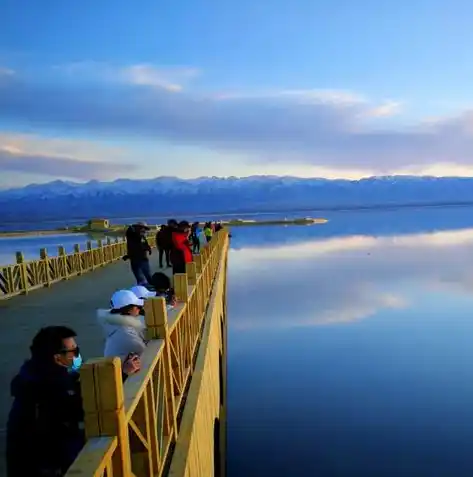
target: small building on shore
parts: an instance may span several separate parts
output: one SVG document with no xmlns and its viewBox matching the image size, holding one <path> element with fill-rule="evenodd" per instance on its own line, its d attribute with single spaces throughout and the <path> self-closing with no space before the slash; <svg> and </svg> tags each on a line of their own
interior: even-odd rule
<svg viewBox="0 0 473 477">
<path fill-rule="evenodd" d="M 101 230 L 108 229 L 110 228 L 110 224 L 109 220 L 101 218 L 95 218 L 88 221 L 88 228 L 92 230 Z"/>
</svg>

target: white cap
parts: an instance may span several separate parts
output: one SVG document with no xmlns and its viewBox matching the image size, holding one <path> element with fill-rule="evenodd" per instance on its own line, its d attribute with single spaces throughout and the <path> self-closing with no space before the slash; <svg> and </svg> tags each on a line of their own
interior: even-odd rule
<svg viewBox="0 0 473 477">
<path fill-rule="evenodd" d="M 120 309 L 130 305 L 133 305 L 141 307 L 144 306 L 144 301 L 136 296 L 132 291 L 128 290 L 119 290 L 112 295 L 111 300 L 111 304 L 113 309 Z"/>
<path fill-rule="evenodd" d="M 134 293 L 138 298 L 145 299 L 149 298 L 154 297 L 156 296 L 156 292 L 150 291 L 145 287 L 141 285 L 138 285 L 131 288 L 130 291 Z"/>
</svg>

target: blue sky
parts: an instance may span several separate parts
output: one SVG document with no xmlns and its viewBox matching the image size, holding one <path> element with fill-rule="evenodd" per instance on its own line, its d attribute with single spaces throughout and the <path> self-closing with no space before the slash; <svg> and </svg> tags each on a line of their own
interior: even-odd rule
<svg viewBox="0 0 473 477">
<path fill-rule="evenodd" d="M 160 2 L 154 0 L 126 1 L 3 0 L 0 4 L 0 188 L 58 179 L 85 181 L 90 179 L 111 180 L 120 177 L 147 178 L 165 174 L 178 176 L 275 174 L 355 178 L 376 174 L 401 173 L 447 175 L 473 175 L 473 65 L 471 59 L 473 3 L 463 0 L 415 0 L 401 2 L 365 0 L 330 0 L 213 1 L 207 0 Z"/>
</svg>

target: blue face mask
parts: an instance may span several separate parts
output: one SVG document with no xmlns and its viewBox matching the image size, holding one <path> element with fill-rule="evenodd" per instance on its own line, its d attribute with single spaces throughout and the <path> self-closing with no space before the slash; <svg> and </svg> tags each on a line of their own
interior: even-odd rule
<svg viewBox="0 0 473 477">
<path fill-rule="evenodd" d="M 76 357 L 74 357 L 71 365 L 68 369 L 69 373 L 78 373 L 82 365 L 82 357 L 80 354 Z"/>
</svg>

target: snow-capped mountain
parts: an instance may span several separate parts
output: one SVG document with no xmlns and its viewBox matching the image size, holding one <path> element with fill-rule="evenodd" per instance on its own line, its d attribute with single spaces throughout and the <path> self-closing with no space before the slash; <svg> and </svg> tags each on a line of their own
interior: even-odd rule
<svg viewBox="0 0 473 477">
<path fill-rule="evenodd" d="M 226 178 L 208 177 L 186 180 L 173 177 L 163 177 L 147 180 L 118 179 L 112 182 L 91 181 L 84 184 L 61 181 L 56 181 L 46 184 L 34 184 L 21 188 L 0 191 L 0 220 L 16 221 L 31 219 L 40 220 L 84 218 L 100 215 L 109 217 L 144 216 L 174 214 L 184 214 L 289 210 L 396 205 L 462 203 L 473 203 L 473 178 L 400 176 L 373 177 L 356 181 L 268 176 L 252 176 L 243 178 L 231 177 Z"/>
</svg>

